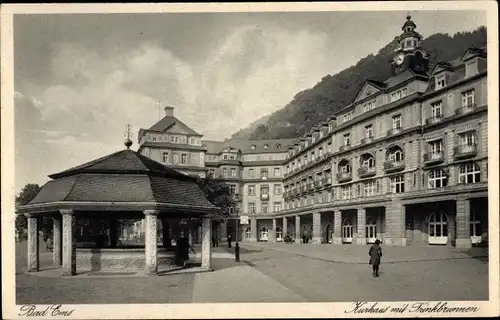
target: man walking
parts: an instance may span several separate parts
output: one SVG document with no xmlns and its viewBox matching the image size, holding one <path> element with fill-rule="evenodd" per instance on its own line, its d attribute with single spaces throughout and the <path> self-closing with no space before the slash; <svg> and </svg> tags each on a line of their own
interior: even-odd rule
<svg viewBox="0 0 500 320">
<path fill-rule="evenodd" d="M 380 242 L 378 239 L 374 242 L 376 243 L 370 247 L 369 251 L 370 259 L 369 264 L 373 266 L 372 267 L 373 273 L 372 272 L 373 277 L 379 277 L 379 266 L 381 262 L 382 252 L 382 250 L 380 246 Z"/>
<path fill-rule="evenodd" d="M 231 245 L 232 237 L 230 233 L 227 238 L 228 246 L 228 248 L 231 248 Z"/>
</svg>

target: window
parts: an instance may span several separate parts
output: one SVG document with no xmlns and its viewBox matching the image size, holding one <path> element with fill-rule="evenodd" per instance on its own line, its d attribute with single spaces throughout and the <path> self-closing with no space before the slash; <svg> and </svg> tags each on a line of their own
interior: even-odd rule
<svg viewBox="0 0 500 320">
<path fill-rule="evenodd" d="M 461 165 L 459 169 L 459 183 L 462 184 L 467 184 L 476 183 L 480 182 L 480 170 L 479 166 L 475 163 L 467 163 L 462 165 Z"/>
<path fill-rule="evenodd" d="M 462 93 L 462 107 L 469 107 L 473 105 L 475 101 L 475 93 L 474 89 L 470 90 L 469 90 Z"/>
<path fill-rule="evenodd" d="M 436 90 L 440 89 L 444 87 L 445 87 L 446 83 L 445 84 L 445 79 L 444 75 L 438 78 L 436 78 Z"/>
<path fill-rule="evenodd" d="M 407 96 L 407 89 L 405 88 L 403 88 L 399 90 L 392 93 L 391 92 L 390 101 L 393 102 L 399 100 Z"/>
<path fill-rule="evenodd" d="M 395 176 L 391 177 L 390 182 L 391 192 L 394 193 L 403 193 L 405 189 L 404 188 L 404 176 L 402 175 L 397 175 L 399 176 Z"/>
<path fill-rule="evenodd" d="M 249 176 L 250 178 L 254 178 L 255 176 L 255 174 L 254 169 L 249 169 Z"/>
<path fill-rule="evenodd" d="M 401 98 L 403 98 L 407 96 L 407 88 L 403 88 L 402 90 L 401 88 Z"/>
<path fill-rule="evenodd" d="M 375 195 L 375 190 L 376 186 L 375 181 L 369 181 L 364 183 L 364 196 L 366 197 Z"/>
<path fill-rule="evenodd" d="M 315 153 L 313 152 L 311 152 L 311 161 L 314 161 L 315 159 Z"/>
<path fill-rule="evenodd" d="M 267 214 L 268 212 L 268 203 L 266 202 L 262 202 L 261 207 L 261 211 L 263 214 Z"/>
<path fill-rule="evenodd" d="M 349 146 L 350 144 L 350 134 L 345 134 L 344 137 L 344 146 Z"/>
<path fill-rule="evenodd" d="M 429 142 L 429 147 L 431 155 L 431 157 L 436 158 L 436 157 L 440 158 L 442 155 L 442 148 L 443 150 L 442 144 L 442 140 L 435 140 L 437 141 L 433 141 Z"/>
<path fill-rule="evenodd" d="M 392 127 L 394 130 L 398 130 L 401 129 L 401 115 L 397 115 L 392 118 Z"/>
<path fill-rule="evenodd" d="M 373 126 L 371 125 L 369 125 L 365 127 L 365 137 L 368 138 L 372 138 L 373 136 Z"/>
<path fill-rule="evenodd" d="M 268 145 L 266 143 L 264 146 L 264 149 L 268 149 Z"/>
<path fill-rule="evenodd" d="M 193 145 L 195 144 L 195 139 L 193 138 L 190 139 L 190 144 Z"/>
<path fill-rule="evenodd" d="M 342 200 L 352 199 L 352 190 L 351 186 L 343 186 L 342 189 Z"/>
<path fill-rule="evenodd" d="M 304 157 L 304 164 L 305 166 L 308 162 L 308 156 L 306 155 L 304 155 L 303 159 Z"/>
<path fill-rule="evenodd" d="M 223 168 L 222 175 L 224 177 L 228 176 L 227 175 L 227 169 L 225 168 Z"/>
<path fill-rule="evenodd" d="M 461 146 L 471 146 L 475 145 L 475 131 L 468 131 L 470 132 L 461 133 L 460 136 L 460 142 Z"/>
<path fill-rule="evenodd" d="M 257 147 L 255 145 L 251 145 L 250 149 L 251 148 L 253 150 Z"/>
<path fill-rule="evenodd" d="M 281 210 L 281 203 L 279 202 L 275 202 L 274 205 L 273 211 L 276 212 L 282 211 Z"/>
<path fill-rule="evenodd" d="M 330 153 L 331 153 L 332 149 L 332 145 L 330 141 L 327 145 L 327 152 Z"/>
<path fill-rule="evenodd" d="M 344 172 L 347 173 L 351 172 L 351 168 L 348 162 L 346 161 L 345 161 L 340 164 L 340 172 Z"/>
<path fill-rule="evenodd" d="M 269 193 L 269 189 L 268 186 L 262 186 L 261 189 L 261 194 L 266 195 L 270 194 Z"/>
<path fill-rule="evenodd" d="M 215 170 L 213 169 L 209 169 L 209 172 L 208 173 L 210 177 L 213 177 L 215 173 Z"/>
<path fill-rule="evenodd" d="M 261 169 L 260 174 L 261 178 L 263 179 L 267 179 L 268 177 L 268 170 L 266 169 Z"/>
<path fill-rule="evenodd" d="M 367 103 L 363 106 L 364 113 L 365 112 L 367 112 L 374 109 L 375 107 L 375 101 L 371 101 Z"/>
<path fill-rule="evenodd" d="M 179 161 L 179 155 L 174 153 L 173 158 L 174 163 L 177 164 Z"/>
<path fill-rule="evenodd" d="M 234 168 L 232 168 L 230 169 L 231 173 L 231 177 L 236 177 L 236 169 Z"/>
<path fill-rule="evenodd" d="M 186 164 L 187 162 L 187 154 L 182 154 L 181 157 L 181 162 L 182 164 Z"/>
<path fill-rule="evenodd" d="M 248 188 L 248 195 L 255 195 L 255 185 L 249 185 Z"/>
<path fill-rule="evenodd" d="M 279 149 L 281 148 L 281 144 L 276 144 L 276 148 Z"/>
<path fill-rule="evenodd" d="M 343 122 L 346 122 L 351 120 L 352 118 L 352 112 L 349 112 L 343 115 Z"/>
<path fill-rule="evenodd" d="M 166 163 L 168 162 L 168 152 L 163 152 L 163 162 Z"/>
<path fill-rule="evenodd" d="M 281 193 L 281 185 L 279 184 L 274 184 L 273 189 L 274 195 L 280 195 Z"/>
<path fill-rule="evenodd" d="M 397 148 L 393 148 L 389 153 L 389 161 L 392 162 L 398 162 L 403 161 L 404 157 L 404 155 L 401 149 Z"/>
<path fill-rule="evenodd" d="M 248 203 L 248 210 L 249 214 L 255 214 L 255 203 L 251 202 L 253 203 Z"/>
<path fill-rule="evenodd" d="M 372 168 L 375 167 L 375 162 L 374 157 L 373 157 L 370 155 L 364 155 L 362 159 L 362 167 L 368 168 Z"/>
<path fill-rule="evenodd" d="M 434 118 L 441 118 L 442 116 L 442 101 L 438 101 L 431 104 L 432 116 Z"/>
<path fill-rule="evenodd" d="M 224 154 L 223 157 L 224 160 L 227 160 L 228 159 L 228 155 L 226 154 Z"/>
<path fill-rule="evenodd" d="M 176 136 L 174 139 L 174 142 L 177 143 L 179 142 L 179 137 Z"/>
<path fill-rule="evenodd" d="M 232 184 L 229 185 L 230 192 L 233 196 L 236 192 L 236 185 Z"/>
<path fill-rule="evenodd" d="M 230 159 L 233 160 L 235 160 L 236 159 L 235 155 L 230 155 Z"/>
<path fill-rule="evenodd" d="M 431 170 L 429 173 L 429 188 L 439 188 L 444 187 L 448 184 L 447 183 L 448 178 L 444 170 L 440 169 L 434 169 L 436 170 Z"/>
<path fill-rule="evenodd" d="M 280 177 L 281 174 L 280 169 L 281 168 L 274 168 L 274 177 Z"/>
<path fill-rule="evenodd" d="M 245 239 L 251 239 L 252 235 L 251 234 L 251 230 L 250 228 L 246 228 L 245 231 Z"/>
</svg>

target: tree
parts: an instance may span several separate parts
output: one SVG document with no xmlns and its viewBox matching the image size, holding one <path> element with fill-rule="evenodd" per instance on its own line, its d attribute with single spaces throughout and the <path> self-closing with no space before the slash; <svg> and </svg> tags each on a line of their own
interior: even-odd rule
<svg viewBox="0 0 500 320">
<path fill-rule="evenodd" d="M 210 202 L 217 207 L 221 208 L 221 215 L 226 219 L 229 214 L 229 208 L 235 207 L 235 202 L 229 186 L 227 183 L 214 179 L 211 175 L 207 175 L 207 177 L 203 178 L 198 178 L 197 183 L 198 185 L 204 193 L 209 202 Z"/>
<path fill-rule="evenodd" d="M 21 191 L 18 196 L 15 197 L 15 203 L 16 213 L 19 206 L 25 205 L 31 201 L 39 192 L 42 188 L 37 184 L 27 184 Z M 16 214 L 15 224 L 16 232 L 22 236 L 24 232 L 27 227 L 27 220 L 25 216 L 21 214 Z"/>
<path fill-rule="evenodd" d="M 41 188 L 38 184 L 27 184 L 21 191 L 15 199 L 15 203 L 16 213 L 19 206 L 27 205 L 31 200 L 35 198 L 38 193 L 40 192 Z M 16 214 L 15 226 L 16 230 L 21 237 L 23 237 L 27 226 L 27 220 L 25 216 L 21 214 Z M 52 231 L 52 218 L 43 215 L 39 223 L 40 223 L 39 228 L 44 234 L 50 234 Z"/>
</svg>

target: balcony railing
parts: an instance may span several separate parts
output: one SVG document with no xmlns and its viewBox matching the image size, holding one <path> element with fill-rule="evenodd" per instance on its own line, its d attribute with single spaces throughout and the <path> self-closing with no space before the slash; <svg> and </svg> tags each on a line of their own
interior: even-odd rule
<svg viewBox="0 0 500 320">
<path fill-rule="evenodd" d="M 386 173 L 390 173 L 399 171 L 404 170 L 405 166 L 405 165 L 404 161 L 389 161 L 391 160 L 384 162 L 384 169 Z"/>
<path fill-rule="evenodd" d="M 361 144 L 367 144 L 373 141 L 374 137 L 373 139 L 373 136 L 369 137 L 366 137 L 361 139 Z"/>
<path fill-rule="evenodd" d="M 327 186 L 332 184 L 332 178 L 330 177 L 326 177 L 322 179 L 322 181 L 323 185 Z"/>
<path fill-rule="evenodd" d="M 471 112 L 476 108 L 476 104 L 473 103 L 462 107 L 455 110 L 455 114 L 458 115 L 466 114 L 467 113 Z"/>
<path fill-rule="evenodd" d="M 437 116 L 436 116 L 428 118 L 425 120 L 425 124 L 428 125 L 440 122 L 443 118 L 443 116 L 441 115 Z"/>
<path fill-rule="evenodd" d="M 372 176 L 376 174 L 376 168 L 374 167 L 362 167 L 358 169 L 358 176 L 362 178 Z"/>
<path fill-rule="evenodd" d="M 352 179 L 352 175 L 351 172 L 340 172 L 338 173 L 337 174 L 337 178 L 338 182 L 346 182 L 351 180 Z"/>
<path fill-rule="evenodd" d="M 350 146 L 350 144 L 344 144 L 346 145 L 342 145 L 339 147 L 339 151 L 341 152 L 348 149 Z"/>
<path fill-rule="evenodd" d="M 461 159 L 471 157 L 475 157 L 477 154 L 477 146 L 474 142 L 474 144 L 467 144 L 456 146 L 454 148 L 454 157 L 457 159 Z"/>
<path fill-rule="evenodd" d="M 444 152 L 442 151 L 434 151 L 432 152 L 431 152 L 424 154 L 424 158 L 423 161 L 425 165 L 428 165 L 440 163 L 444 161 Z"/>
<path fill-rule="evenodd" d="M 397 127 L 395 128 L 390 129 L 387 131 L 387 135 L 389 136 L 394 135 L 402 131 L 402 128 L 401 127 Z"/>
</svg>

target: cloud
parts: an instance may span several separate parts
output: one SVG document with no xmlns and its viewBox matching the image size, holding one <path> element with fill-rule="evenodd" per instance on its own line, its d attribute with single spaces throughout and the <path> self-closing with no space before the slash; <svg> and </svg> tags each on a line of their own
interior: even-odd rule
<svg viewBox="0 0 500 320">
<path fill-rule="evenodd" d="M 262 116 L 275 111 L 290 101 L 297 92 L 313 85 L 327 72 L 329 61 L 325 34 L 306 30 L 294 32 L 276 27 L 264 30 L 254 26 L 244 26 L 234 29 L 216 50 L 200 53 L 200 62 L 195 64 L 177 56 L 158 41 L 147 41 L 136 47 L 111 55 L 77 43 L 68 42 L 55 44 L 50 63 L 52 67 L 51 80 L 48 84 L 38 83 L 32 92 L 17 92 L 16 97 L 23 100 L 17 122 L 21 126 L 28 122 L 32 131 L 20 132 L 16 131 L 23 146 L 20 161 L 35 162 L 51 153 L 50 160 L 55 163 L 52 169 L 65 170 L 69 164 L 87 161 L 89 155 L 102 156 L 123 147 L 124 126 L 130 123 L 136 136 L 139 129 L 149 127 L 158 121 L 157 101 L 176 106 L 175 114 L 184 122 L 209 139 L 223 139 Z M 36 169 L 27 167 L 26 175 Z M 39 154 L 33 157 L 33 150 L 39 150 Z M 72 154 L 71 161 L 67 160 L 67 154 Z"/>
</svg>

